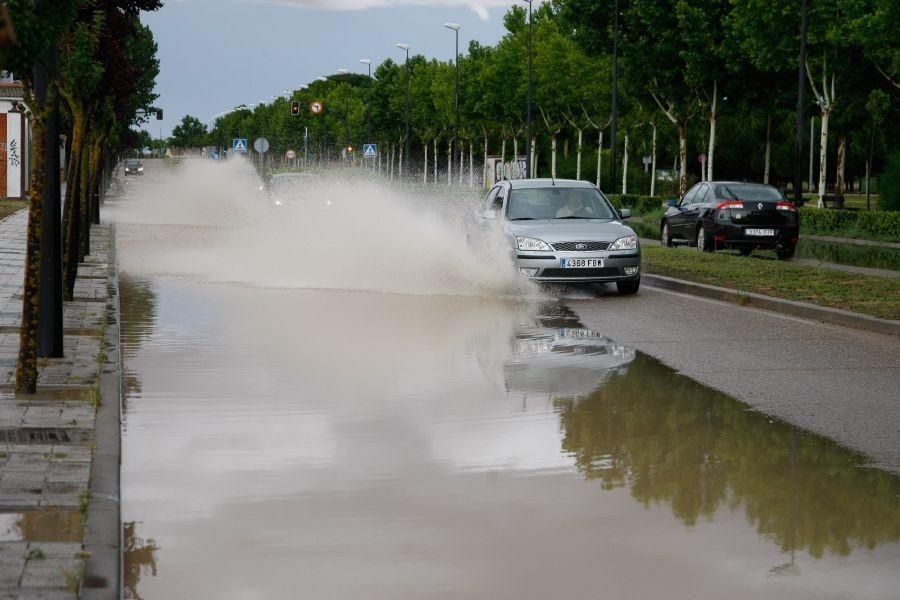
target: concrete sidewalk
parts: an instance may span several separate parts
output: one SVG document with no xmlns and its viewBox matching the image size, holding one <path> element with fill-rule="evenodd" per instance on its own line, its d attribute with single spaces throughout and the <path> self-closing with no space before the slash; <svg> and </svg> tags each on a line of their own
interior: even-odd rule
<svg viewBox="0 0 900 600">
<path fill-rule="evenodd" d="M 19 211 L 0 222 L 0 600 L 15 598 L 79 598 L 87 553 L 83 547 L 90 494 L 91 470 L 94 456 L 96 411 L 101 402 L 99 386 L 108 294 L 113 269 L 109 260 L 113 233 L 108 225 L 93 226 L 91 242 L 92 253 L 80 267 L 73 301 L 64 304 L 64 359 L 41 359 L 39 366 L 39 392 L 32 396 L 15 396 L 13 388 L 18 351 L 24 274 L 26 211 Z"/>
</svg>

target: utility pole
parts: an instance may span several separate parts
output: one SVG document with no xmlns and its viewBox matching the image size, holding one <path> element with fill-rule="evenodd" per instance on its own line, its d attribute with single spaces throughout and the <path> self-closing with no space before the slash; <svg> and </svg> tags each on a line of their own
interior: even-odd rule
<svg viewBox="0 0 900 600">
<path fill-rule="evenodd" d="M 61 198 L 58 125 L 59 105 L 58 93 L 53 93 L 50 99 L 49 82 L 58 65 L 57 50 L 54 45 L 45 49 L 44 66 L 39 63 L 34 68 L 35 93 L 39 103 L 46 107 L 46 115 L 44 147 L 44 190 L 42 220 L 40 282 L 38 319 L 38 357 L 63 357 L 63 302 L 61 228 Z M 45 4 L 46 0 L 35 1 L 36 7 Z"/>
<path fill-rule="evenodd" d="M 451 152 L 451 156 L 455 156 L 458 148 L 460 139 L 459 134 L 459 32 L 461 25 L 454 23 L 444 23 L 445 27 L 455 32 L 455 99 L 454 103 L 455 109 L 455 130 Z M 436 155 L 434 160 L 437 161 Z"/>
<path fill-rule="evenodd" d="M 411 75 L 409 61 L 409 53 L 410 45 L 406 43 L 399 43 L 394 46 L 405 51 L 406 57 L 405 61 L 407 74 L 406 81 L 406 99 L 404 149 L 404 157 L 408 165 L 410 162 L 410 124 L 409 120 L 410 114 L 410 77 Z"/>
<path fill-rule="evenodd" d="M 794 204 L 801 207 L 803 203 L 802 175 L 803 129 L 805 122 L 805 89 L 806 79 L 804 71 L 806 67 L 807 16 L 808 10 L 808 0 L 802 0 L 801 12 L 800 45 L 798 68 L 798 97 L 796 121 L 795 153 L 794 186 Z M 810 175 L 810 186 L 812 183 L 812 175 Z"/>
<path fill-rule="evenodd" d="M 612 82 L 613 84 L 610 129 L 611 144 L 610 177 L 610 189 L 615 189 L 616 175 L 616 162 L 617 120 L 618 73 L 618 47 L 619 25 L 619 1 L 615 0 L 614 5 L 613 57 Z"/>
<path fill-rule="evenodd" d="M 532 127 L 533 69 L 532 61 L 533 51 L 533 33 L 532 10 L 532 0 L 525 0 L 529 6 L 528 61 L 527 109 L 526 130 L 527 134 L 526 147 L 527 145 L 526 157 L 526 179 L 532 178 L 532 165 L 533 157 L 532 138 L 533 134 Z M 513 160 L 517 160 L 516 156 Z"/>
</svg>

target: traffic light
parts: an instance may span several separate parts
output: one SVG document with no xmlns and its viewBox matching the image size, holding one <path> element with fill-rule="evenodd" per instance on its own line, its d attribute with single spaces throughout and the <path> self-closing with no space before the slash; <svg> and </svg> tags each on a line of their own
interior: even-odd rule
<svg viewBox="0 0 900 600">
<path fill-rule="evenodd" d="M 163 120 L 163 110 L 164 109 L 158 108 L 156 110 L 156 119 L 159 120 Z"/>
<path fill-rule="evenodd" d="M 294 116 L 299 116 L 300 114 L 300 102 L 296 101 L 292 101 L 291 104 L 291 115 Z"/>
</svg>

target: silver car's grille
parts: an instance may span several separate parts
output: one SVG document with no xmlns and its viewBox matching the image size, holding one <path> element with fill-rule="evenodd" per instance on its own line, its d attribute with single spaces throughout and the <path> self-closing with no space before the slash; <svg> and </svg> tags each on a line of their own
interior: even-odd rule
<svg viewBox="0 0 900 600">
<path fill-rule="evenodd" d="M 579 251 L 590 251 L 607 250 L 610 244 L 609 242 L 593 241 L 585 241 L 581 242 L 575 241 L 570 242 L 560 242 L 552 244 L 553 249 L 557 251 L 568 251 L 572 252 Z"/>
</svg>

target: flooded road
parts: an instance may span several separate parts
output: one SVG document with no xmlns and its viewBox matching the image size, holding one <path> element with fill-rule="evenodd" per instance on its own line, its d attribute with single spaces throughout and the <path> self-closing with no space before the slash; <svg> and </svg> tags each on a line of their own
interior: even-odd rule
<svg viewBox="0 0 900 600">
<path fill-rule="evenodd" d="M 211 281 L 196 271 L 146 260 L 147 256 L 178 253 L 186 265 L 221 229 L 197 231 L 178 223 L 152 223 L 120 211 L 117 236 L 121 258 L 122 333 L 126 389 L 123 441 L 123 517 L 126 522 L 126 598 L 202 598 L 895 598 L 900 579 L 900 478 L 864 466 L 864 458 L 823 439 L 771 419 L 582 324 L 564 302 L 535 296 L 435 295 L 276 287 L 245 281 Z"/>
</svg>

